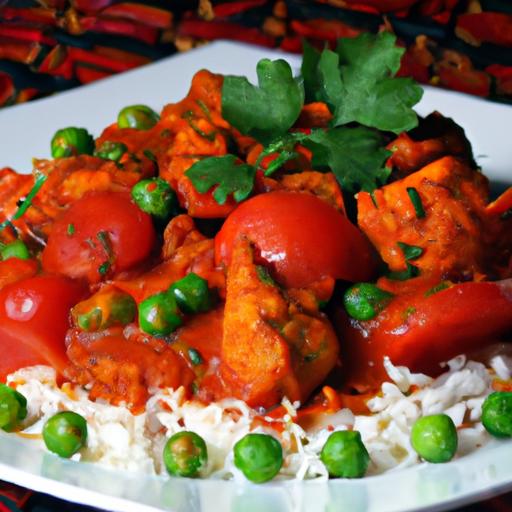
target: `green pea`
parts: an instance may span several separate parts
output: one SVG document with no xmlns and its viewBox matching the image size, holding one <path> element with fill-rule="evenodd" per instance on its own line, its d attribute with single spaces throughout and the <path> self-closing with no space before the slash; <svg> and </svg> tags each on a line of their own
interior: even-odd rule
<svg viewBox="0 0 512 512">
<path fill-rule="evenodd" d="M 96 149 L 95 155 L 101 158 L 118 162 L 128 149 L 124 143 L 118 142 L 104 141 L 100 148 Z"/>
<path fill-rule="evenodd" d="M 77 304 L 71 310 L 71 318 L 76 326 L 85 331 L 100 331 L 112 326 L 124 326 L 134 321 L 137 313 L 137 306 L 131 295 L 114 288 L 106 287 L 98 292 L 88 299 Z"/>
<path fill-rule="evenodd" d="M 125 107 L 118 113 L 117 124 L 119 128 L 133 128 L 141 130 L 148 130 L 155 126 L 159 120 L 159 115 L 149 107 L 145 105 L 134 105 Z"/>
<path fill-rule="evenodd" d="M 53 158 L 60 158 L 85 154 L 92 155 L 94 150 L 94 139 L 85 128 L 68 127 L 57 131 L 51 141 L 51 153 Z"/>
<path fill-rule="evenodd" d="M 234 445 L 234 462 L 236 467 L 241 470 L 247 479 L 255 483 L 262 483 L 270 480 L 278 474 L 283 464 L 283 457 L 281 444 L 273 437 L 269 435 L 257 433 L 250 433 L 245 436 Z"/>
<path fill-rule="evenodd" d="M 411 433 L 411 442 L 414 449 L 424 460 L 434 463 L 441 463 L 450 461 L 457 451 L 458 441 L 456 428 L 451 418 L 445 414 L 437 414 L 419 418 L 413 426 Z"/>
<path fill-rule="evenodd" d="M 69 458 L 78 451 L 85 445 L 87 438 L 87 421 L 80 415 L 70 411 L 64 411 L 56 414 L 49 419 L 45 424 L 43 428 L 43 439 L 47 448 L 52 452 L 64 458 Z"/>
<path fill-rule="evenodd" d="M 174 296 L 178 305 L 183 312 L 191 314 L 208 311 L 211 307 L 211 298 L 207 281 L 194 273 L 189 273 L 187 276 L 177 281 L 170 287 L 170 291 Z"/>
<path fill-rule="evenodd" d="M 330 476 L 342 478 L 359 478 L 364 476 L 367 470 L 370 460 L 370 458 L 365 446 L 362 441 L 360 433 L 356 431 L 338 431 L 332 433 L 327 440 L 321 451 L 320 458 L 326 467 Z"/>
<path fill-rule="evenodd" d="M 145 332 L 152 335 L 163 336 L 167 335 L 171 333 L 182 324 L 182 321 L 176 301 L 173 295 L 167 292 L 163 292 L 150 296 L 139 304 L 139 326 Z"/>
<path fill-rule="evenodd" d="M 346 311 L 353 318 L 359 320 L 369 320 L 375 317 L 384 309 L 394 296 L 393 294 L 379 288 L 373 284 L 369 283 L 357 283 L 349 288 L 345 293 L 343 300 Z"/>
<path fill-rule="evenodd" d="M 482 422 L 487 431 L 492 435 L 496 437 L 512 437 L 512 392 L 494 392 L 487 397 L 482 406 Z"/>
<path fill-rule="evenodd" d="M 30 259 L 30 254 L 28 248 L 22 240 L 15 240 L 15 241 L 2 247 L 0 250 L 0 255 L 2 260 L 6 260 L 10 258 Z"/>
<path fill-rule="evenodd" d="M 163 455 L 164 464 L 169 474 L 174 476 L 189 477 L 196 477 L 205 466 L 208 458 L 207 449 L 205 442 L 198 434 L 188 431 L 184 431 L 175 434 L 168 440 L 164 448 Z"/>
<path fill-rule="evenodd" d="M 0 428 L 8 432 L 14 430 L 27 415 L 27 400 L 22 394 L 4 384 L 0 384 Z"/>
<path fill-rule="evenodd" d="M 144 211 L 160 219 L 165 220 L 169 218 L 176 212 L 178 204 L 177 197 L 174 191 L 165 180 L 158 178 L 153 178 L 140 181 L 132 188 L 131 195 L 136 204 Z"/>
</svg>

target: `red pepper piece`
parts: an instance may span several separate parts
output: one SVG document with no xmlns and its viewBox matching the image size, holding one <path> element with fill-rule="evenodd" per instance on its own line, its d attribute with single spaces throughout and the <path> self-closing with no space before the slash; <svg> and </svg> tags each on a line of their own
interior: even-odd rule
<svg viewBox="0 0 512 512">
<path fill-rule="evenodd" d="M 55 39 L 46 35 L 42 29 L 35 28 L 15 23 L 14 23 L 7 25 L 7 24 L 0 26 L 0 36 L 9 37 L 19 40 L 37 42 L 53 46 L 57 43 Z"/>
<path fill-rule="evenodd" d="M 501 215 L 507 211 L 512 209 L 512 186 L 503 193 L 493 202 L 489 204 L 486 208 L 486 212 L 491 215 Z"/>
<path fill-rule="evenodd" d="M 57 19 L 55 10 L 41 7 L 27 8 L 16 8 L 5 6 L 1 11 L 1 15 L 4 20 L 12 21 L 13 20 L 20 20 L 30 22 L 40 23 L 48 25 L 55 26 L 57 22 Z"/>
<path fill-rule="evenodd" d="M 15 89 L 14 84 L 10 76 L 5 73 L 0 73 L 0 106 L 4 105 L 13 97 L 15 93 Z"/>
<path fill-rule="evenodd" d="M 74 8 L 82 12 L 89 13 L 97 12 L 114 3 L 114 0 L 73 0 L 72 3 Z"/>
<path fill-rule="evenodd" d="M 458 69 L 449 65 L 443 65 L 438 68 L 439 81 L 442 86 L 458 91 L 483 97 L 489 97 L 491 81 L 489 75 L 484 72 L 473 69 Z"/>
<path fill-rule="evenodd" d="M 487 67 L 485 71 L 494 77 L 496 81 L 496 89 L 498 94 L 508 95 L 512 95 L 512 66 L 505 66 L 497 64 L 494 64 Z"/>
<path fill-rule="evenodd" d="M 151 45 L 156 44 L 158 37 L 158 29 L 128 20 L 113 19 L 107 18 L 85 17 L 80 20 L 80 23 L 82 29 L 96 32 L 120 35 L 131 37 Z"/>
<path fill-rule="evenodd" d="M 247 10 L 265 5 L 267 2 L 267 0 L 239 0 L 241 1 L 228 2 L 222 3 L 218 5 L 214 6 L 214 13 L 216 17 L 227 17 L 243 12 Z"/>
<path fill-rule="evenodd" d="M 458 17 L 455 32 L 458 36 L 466 42 L 475 46 L 480 46 L 481 43 L 493 43 L 501 46 L 512 47 L 512 15 L 504 13 L 490 12 L 483 12 L 479 13 L 474 13 L 464 14 Z"/>
<path fill-rule="evenodd" d="M 285 36 L 281 42 L 280 47 L 283 51 L 294 53 L 302 53 L 303 43 L 303 38 L 296 36 Z"/>
<path fill-rule="evenodd" d="M 116 72 L 120 72 L 137 67 L 138 63 L 132 63 L 113 59 L 107 56 L 100 55 L 94 52 L 74 47 L 69 47 L 68 52 L 71 58 L 75 62 L 86 63 L 91 66 L 97 67 Z"/>
<path fill-rule="evenodd" d="M 28 42 L 0 36 L 0 59 L 6 59 L 27 64 L 32 64 L 38 56 L 41 50 L 41 45 L 36 42 Z"/>
<path fill-rule="evenodd" d="M 94 46 L 94 52 L 99 55 L 102 55 L 111 59 L 116 60 L 127 62 L 134 66 L 138 66 L 146 64 L 152 61 L 149 58 L 135 53 L 115 48 L 104 46 L 96 45 L 98 46 Z"/>
<path fill-rule="evenodd" d="M 86 84 L 112 75 L 112 73 L 108 71 L 93 68 L 79 65 L 77 65 L 75 69 L 77 79 L 83 84 Z"/>
<path fill-rule="evenodd" d="M 337 20 L 332 20 L 314 19 L 316 20 L 299 21 L 294 19 L 291 23 L 291 27 L 294 32 L 303 37 L 329 41 L 333 42 L 342 37 L 355 37 L 364 31 L 350 26 Z"/>
<path fill-rule="evenodd" d="M 152 6 L 136 3 L 127 2 L 112 5 L 106 8 L 102 11 L 102 15 L 110 16 L 118 18 L 130 19 L 151 27 L 163 29 L 169 29 L 172 25 L 173 16 L 170 11 Z"/>
<path fill-rule="evenodd" d="M 417 0 L 346 0 L 346 2 L 349 6 L 355 4 L 363 5 L 367 5 L 375 8 L 378 12 L 382 12 L 401 11 L 407 9 L 419 1 Z"/>
<path fill-rule="evenodd" d="M 46 73 L 56 76 L 61 76 L 67 79 L 71 79 L 73 76 L 73 62 L 67 52 L 66 48 L 61 45 L 57 45 L 49 52 L 39 66 L 39 72 Z"/>
<path fill-rule="evenodd" d="M 409 76 L 422 83 L 428 83 L 430 79 L 430 70 L 429 68 L 432 63 L 432 56 L 426 48 L 422 48 L 414 45 L 407 49 L 402 58 L 400 68 L 396 76 Z"/>
<path fill-rule="evenodd" d="M 213 21 L 211 22 L 195 19 L 182 20 L 178 30 L 179 35 L 209 40 L 224 39 L 229 39 L 269 47 L 275 47 L 275 39 L 260 32 L 257 28 L 245 27 L 240 25 L 222 21 Z"/>
</svg>

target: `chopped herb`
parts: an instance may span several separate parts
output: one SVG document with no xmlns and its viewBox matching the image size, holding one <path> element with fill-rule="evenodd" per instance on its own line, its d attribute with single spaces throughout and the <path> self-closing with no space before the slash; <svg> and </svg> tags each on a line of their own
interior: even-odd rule
<svg viewBox="0 0 512 512">
<path fill-rule="evenodd" d="M 200 352 L 193 348 L 188 348 L 188 353 L 191 363 L 195 366 L 199 365 L 203 363 L 203 359 L 200 353 Z"/>
<path fill-rule="evenodd" d="M 319 352 L 313 352 L 315 353 L 306 354 L 308 355 L 304 356 L 304 361 L 308 363 L 313 361 L 317 359 L 319 356 Z"/>
<path fill-rule="evenodd" d="M 210 141 L 214 141 L 216 136 L 216 130 L 209 133 L 204 132 L 203 130 L 198 127 L 194 120 L 195 116 L 194 112 L 191 109 L 183 113 L 182 117 L 188 121 L 190 127 L 197 133 L 202 137 Z"/>
<path fill-rule="evenodd" d="M 204 194 L 214 187 L 213 197 L 218 204 L 224 204 L 231 193 L 237 203 L 247 198 L 253 189 L 256 169 L 252 166 L 248 164 L 236 164 L 237 157 L 228 154 L 224 156 L 207 158 L 195 163 L 184 173 L 192 182 L 197 191 Z"/>
<path fill-rule="evenodd" d="M 508 220 L 512 218 L 512 208 L 510 208 L 508 209 L 500 215 L 500 219 L 503 220 Z"/>
<path fill-rule="evenodd" d="M 109 271 L 111 265 L 109 261 L 105 261 L 105 262 L 101 264 L 98 268 L 98 270 L 99 274 L 103 276 L 104 275 Z"/>
<path fill-rule="evenodd" d="M 146 148 L 143 152 L 144 156 L 148 157 L 147 158 L 155 163 L 157 163 L 157 159 L 154 153 L 151 151 L 147 149 Z"/>
<path fill-rule="evenodd" d="M 205 103 L 200 99 L 197 99 L 196 102 L 197 104 L 206 116 L 207 117 L 210 122 L 211 120 L 211 114 L 209 109 Z"/>
<path fill-rule="evenodd" d="M 298 157 L 298 153 L 294 149 L 297 144 L 307 139 L 308 135 L 301 132 L 294 132 L 292 133 L 288 133 L 269 144 L 262 152 L 259 156 L 255 166 L 259 167 L 262 160 L 266 157 L 275 153 L 279 153 L 278 157 L 269 164 L 265 171 L 265 176 L 269 176 L 275 172 L 287 162 Z"/>
<path fill-rule="evenodd" d="M 397 244 L 403 252 L 404 256 L 407 261 L 412 260 L 414 260 L 420 257 L 423 253 L 424 252 L 422 248 L 417 246 L 411 245 L 401 242 L 397 242 Z"/>
<path fill-rule="evenodd" d="M 411 264 L 408 261 L 406 264 L 406 270 L 401 271 L 397 271 L 389 273 L 387 277 L 390 279 L 395 280 L 402 281 L 416 277 L 420 276 L 420 270 L 418 267 Z"/>
<path fill-rule="evenodd" d="M 257 265 L 256 268 L 257 275 L 261 282 L 267 285 L 272 286 L 276 286 L 275 282 L 271 276 L 267 268 L 261 265 Z"/>
<path fill-rule="evenodd" d="M 268 59 L 261 59 L 257 65 L 258 86 L 252 85 L 245 77 L 233 76 L 225 76 L 222 89 L 222 115 L 229 123 L 244 134 L 249 135 L 266 144 L 283 135 L 291 128 L 299 116 L 304 102 L 304 91 L 301 83 L 293 77 L 290 65 L 282 59 L 272 61 Z"/>
<path fill-rule="evenodd" d="M 425 212 L 420 195 L 414 187 L 408 187 L 407 192 L 415 210 L 416 216 L 419 220 L 420 219 L 425 217 Z"/>
<path fill-rule="evenodd" d="M 443 281 L 436 285 L 424 293 L 425 297 L 428 297 L 448 288 L 452 285 L 449 281 Z"/>
<path fill-rule="evenodd" d="M 109 259 L 110 260 L 113 256 L 113 249 L 109 233 L 106 231 L 101 231 L 97 233 L 97 237 L 105 251 L 106 254 Z"/>
<path fill-rule="evenodd" d="M 70 236 L 74 235 L 76 230 L 74 224 L 68 224 L 67 229 L 67 234 Z"/>
<path fill-rule="evenodd" d="M 407 307 L 403 314 L 404 321 L 405 320 L 406 320 L 417 311 L 415 307 L 411 306 L 410 306 L 408 307 Z"/>
</svg>

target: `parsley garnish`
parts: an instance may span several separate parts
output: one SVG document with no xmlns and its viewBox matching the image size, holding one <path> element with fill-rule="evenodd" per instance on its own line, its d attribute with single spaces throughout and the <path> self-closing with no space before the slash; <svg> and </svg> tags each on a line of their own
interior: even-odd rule
<svg viewBox="0 0 512 512">
<path fill-rule="evenodd" d="M 402 271 L 397 271 L 389 273 L 388 276 L 389 279 L 402 281 L 417 277 L 420 275 L 420 269 L 408 262 L 406 264 L 406 269 Z"/>
<path fill-rule="evenodd" d="M 229 123 L 244 134 L 249 135 L 263 143 L 267 144 L 288 131 L 296 121 L 301 111 L 304 101 L 304 92 L 301 83 L 294 78 L 289 64 L 281 59 L 273 61 L 266 59 L 261 59 L 257 65 L 258 86 L 252 85 L 245 77 L 231 76 L 224 77 L 222 92 L 222 115 Z"/>
<path fill-rule="evenodd" d="M 98 271 L 100 275 L 106 275 L 110 268 L 110 262 L 108 261 L 103 262 L 98 268 Z"/>
<path fill-rule="evenodd" d="M 225 155 L 225 156 L 206 158 L 195 163 L 184 173 L 192 182 L 197 191 L 204 194 L 214 187 L 213 196 L 217 203 L 223 205 L 226 201 L 228 196 L 232 194 L 237 203 L 247 198 L 252 191 L 254 184 L 254 180 L 256 169 L 252 166 L 248 164 L 236 164 L 237 157 L 233 155 Z"/>
<path fill-rule="evenodd" d="M 257 265 L 256 268 L 256 272 L 260 281 L 265 284 L 271 286 L 276 286 L 275 282 L 271 276 L 267 268 L 261 265 Z"/>
<path fill-rule="evenodd" d="M 385 161 L 391 153 L 383 147 L 382 138 L 378 132 L 364 127 L 347 128 L 343 127 L 326 131 L 320 130 L 315 130 L 304 144 L 314 153 L 312 163 L 314 168 L 326 167 L 331 169 L 343 189 L 353 192 L 364 190 L 371 192 L 377 187 L 385 183 L 390 173 L 389 169 L 385 167 Z"/>
<path fill-rule="evenodd" d="M 74 224 L 70 223 L 67 227 L 67 232 L 68 236 L 71 236 L 75 234 L 75 228 Z"/>
</svg>

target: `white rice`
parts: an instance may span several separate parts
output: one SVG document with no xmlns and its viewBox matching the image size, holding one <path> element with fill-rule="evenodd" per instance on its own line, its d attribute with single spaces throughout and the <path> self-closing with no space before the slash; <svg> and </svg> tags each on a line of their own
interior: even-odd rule
<svg viewBox="0 0 512 512">
<path fill-rule="evenodd" d="M 306 431 L 296 423 L 298 404 L 282 400 L 288 413 L 280 420 L 267 418 L 266 426 L 253 428 L 253 420 L 259 413 L 240 400 L 228 399 L 206 405 L 184 399 L 184 389 L 154 389 L 143 414 L 134 415 L 125 407 L 90 401 L 85 389 L 67 384 L 59 389 L 54 370 L 44 366 L 24 368 L 7 377 L 28 400 L 28 412 L 21 435 L 30 434 L 30 440 L 45 449 L 40 434 L 45 421 L 58 411 L 67 410 L 76 412 L 88 419 L 88 445 L 72 458 L 88 461 L 124 470 L 154 474 L 165 473 L 161 455 L 166 439 L 178 431 L 191 430 L 202 436 L 208 447 L 208 463 L 202 477 L 244 479 L 233 463 L 233 445 L 250 431 L 264 431 L 280 439 L 286 460 L 277 478 L 328 479 L 327 471 L 319 457 L 323 445 L 333 430 L 353 429 L 360 432 L 371 459 L 368 476 L 417 464 L 420 460 L 410 445 L 410 431 L 415 421 L 423 415 L 444 413 L 450 416 L 458 428 L 459 446 L 456 457 L 460 457 L 482 446 L 490 439 L 480 421 L 482 403 L 492 390 L 492 379 L 510 379 L 512 374 L 512 359 L 506 356 L 493 356 L 489 368 L 459 355 L 447 363 L 447 371 L 435 379 L 422 374 L 414 374 L 404 367 L 396 367 L 387 358 L 384 365 L 391 381 L 382 384 L 381 392 L 367 402 L 371 415 L 355 415 L 348 409 L 318 415 L 313 426 Z M 278 430 L 271 428 L 273 422 L 280 423 Z"/>
</svg>

